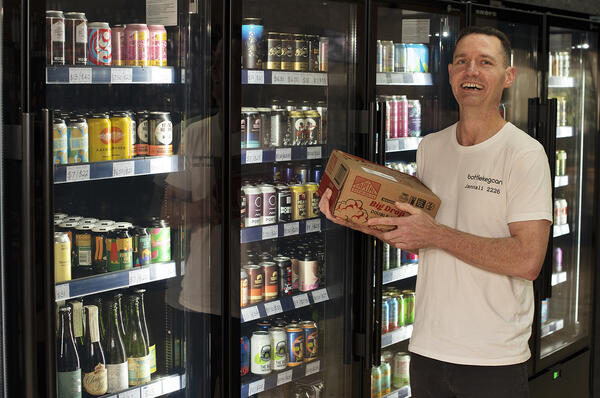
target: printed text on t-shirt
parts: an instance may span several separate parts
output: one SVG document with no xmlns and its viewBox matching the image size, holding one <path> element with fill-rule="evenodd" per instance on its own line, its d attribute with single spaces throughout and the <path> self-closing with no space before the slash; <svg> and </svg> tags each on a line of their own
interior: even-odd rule
<svg viewBox="0 0 600 398">
<path fill-rule="evenodd" d="M 501 192 L 500 188 L 503 184 L 503 181 L 499 179 L 483 176 L 479 174 L 473 174 L 467 173 L 467 182 L 464 188 L 474 190 L 483 191 L 499 195 Z M 494 185 L 496 186 L 489 186 Z"/>
</svg>

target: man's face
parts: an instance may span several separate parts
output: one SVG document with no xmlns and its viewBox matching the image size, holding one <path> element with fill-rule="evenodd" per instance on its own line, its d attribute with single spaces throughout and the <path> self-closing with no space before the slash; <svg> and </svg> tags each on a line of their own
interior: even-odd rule
<svg viewBox="0 0 600 398">
<path fill-rule="evenodd" d="M 482 34 L 471 34 L 464 37 L 459 41 L 454 53 L 453 62 L 448 67 L 451 87 L 457 101 L 462 107 L 497 108 L 501 98 L 503 89 L 511 86 L 515 80 L 516 72 L 515 67 L 505 66 L 504 54 L 500 40 L 496 37 Z"/>
</svg>

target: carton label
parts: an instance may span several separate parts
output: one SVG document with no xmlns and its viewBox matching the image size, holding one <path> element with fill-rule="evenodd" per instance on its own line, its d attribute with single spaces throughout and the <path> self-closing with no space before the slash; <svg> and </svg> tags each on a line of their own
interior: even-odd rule
<svg viewBox="0 0 600 398">
<path fill-rule="evenodd" d="M 373 199 L 377 198 L 377 196 L 381 187 L 381 184 L 376 182 L 357 175 L 351 188 L 351 192 Z"/>
<path fill-rule="evenodd" d="M 368 218 L 368 213 L 363 207 L 363 203 L 361 200 L 347 199 L 347 200 L 338 202 L 335 211 L 336 213 L 340 212 L 344 217 L 350 221 L 357 223 L 363 224 L 367 222 Z"/>
</svg>

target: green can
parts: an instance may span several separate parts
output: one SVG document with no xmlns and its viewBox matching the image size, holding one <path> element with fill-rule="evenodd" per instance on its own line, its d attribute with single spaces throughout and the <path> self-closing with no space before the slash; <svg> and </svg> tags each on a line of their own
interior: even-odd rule
<svg viewBox="0 0 600 398">
<path fill-rule="evenodd" d="M 405 310 L 405 325 L 414 324 L 415 312 L 415 293 L 411 290 L 403 290 L 402 292 Z"/>
<path fill-rule="evenodd" d="M 405 296 L 402 294 L 397 292 L 393 292 L 391 295 L 397 299 L 398 303 L 398 327 L 401 327 L 407 325 L 406 320 L 407 322 L 406 315 L 406 309 Z"/>
<path fill-rule="evenodd" d="M 171 246 L 170 229 L 169 225 L 165 220 L 155 219 L 152 224 L 152 226 L 149 230 L 151 238 L 151 263 L 171 262 Z"/>
</svg>

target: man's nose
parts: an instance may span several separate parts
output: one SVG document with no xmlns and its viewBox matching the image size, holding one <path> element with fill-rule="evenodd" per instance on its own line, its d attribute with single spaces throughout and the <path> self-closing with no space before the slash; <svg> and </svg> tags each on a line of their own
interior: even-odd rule
<svg viewBox="0 0 600 398">
<path fill-rule="evenodd" d="M 478 69 L 475 60 L 472 60 L 467 63 L 467 69 L 466 69 L 469 74 L 478 74 Z"/>
</svg>

